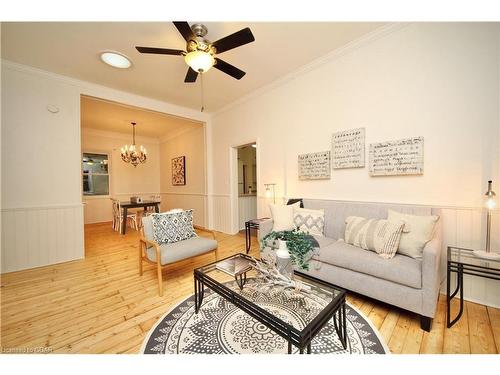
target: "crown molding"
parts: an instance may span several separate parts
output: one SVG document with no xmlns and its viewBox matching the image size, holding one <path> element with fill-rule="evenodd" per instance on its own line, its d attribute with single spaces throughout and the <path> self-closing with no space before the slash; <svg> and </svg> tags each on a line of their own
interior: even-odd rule
<svg viewBox="0 0 500 375">
<path fill-rule="evenodd" d="M 182 129 L 172 133 L 171 133 L 160 138 L 160 143 L 164 143 L 180 136 L 190 132 L 192 131 L 199 130 L 197 129 Z"/>
<path fill-rule="evenodd" d="M 2 67 L 15 71 L 45 78 L 78 88 L 81 95 L 86 95 L 113 101 L 124 104 L 138 107 L 188 119 L 203 122 L 208 121 L 211 117 L 211 113 L 203 113 L 196 110 L 156 99 L 116 89 L 67 76 L 62 75 L 30 66 L 4 59 L 0 59 Z"/>
<path fill-rule="evenodd" d="M 103 137 L 123 140 L 130 141 L 132 136 L 132 132 L 128 133 L 120 133 L 116 132 L 108 131 L 92 128 L 83 127 L 81 130 L 81 135 L 87 135 Z M 159 138 L 155 138 L 140 136 L 136 136 L 136 141 L 141 141 L 147 143 L 159 144 L 160 142 Z"/>
<path fill-rule="evenodd" d="M 215 118 L 219 115 L 256 97 L 260 96 L 293 80 L 328 63 L 337 59 L 357 49 L 365 46 L 406 27 L 413 23 L 390 23 L 380 27 L 343 46 L 337 48 L 325 55 L 320 57 L 288 74 L 262 87 L 255 90 L 218 110 L 212 113 L 212 118 Z"/>
</svg>

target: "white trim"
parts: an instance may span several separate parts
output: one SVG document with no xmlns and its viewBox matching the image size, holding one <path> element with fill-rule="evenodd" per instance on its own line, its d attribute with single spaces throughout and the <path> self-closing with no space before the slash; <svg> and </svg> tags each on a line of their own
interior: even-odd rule
<svg viewBox="0 0 500 375">
<path fill-rule="evenodd" d="M 151 110 L 197 121 L 206 122 L 210 117 L 209 113 L 202 112 L 189 108 L 180 106 L 164 101 L 127 92 L 66 76 L 10 61 L 5 59 L 0 59 L 2 67 L 16 71 L 43 77 L 76 87 L 80 89 L 80 95 L 82 95 L 109 100 L 124 104 Z"/>
<path fill-rule="evenodd" d="M 159 194 L 170 195 L 180 195 L 193 196 L 197 196 L 206 197 L 209 195 L 202 193 L 191 193 L 173 192 L 162 192 Z"/>
<path fill-rule="evenodd" d="M 93 136 L 97 136 L 109 138 L 118 139 L 131 142 L 132 138 L 132 132 L 126 133 L 121 133 L 97 129 L 93 128 L 83 127 L 82 126 L 81 131 L 82 136 L 84 135 Z M 160 144 L 160 140 L 158 138 L 154 138 L 141 136 L 136 136 L 136 141 L 147 143 Z"/>
<path fill-rule="evenodd" d="M 168 134 L 159 138 L 159 143 L 164 143 L 169 141 L 180 136 L 190 132 L 193 131 L 198 130 L 198 128 L 191 128 L 189 129 L 181 129 L 174 132 Z M 205 125 L 205 123 L 200 123 L 199 125 L 202 127 L 206 126 Z"/>
<path fill-rule="evenodd" d="M 395 202 L 375 201 L 356 201 L 336 199 L 322 198 L 318 198 L 298 197 L 304 200 L 308 200 L 319 201 L 323 200 L 330 201 L 346 203 L 354 203 L 377 204 L 397 205 L 406 206 L 413 206 L 433 208 L 442 209 L 465 210 L 486 210 L 486 207 L 480 206 L 454 206 L 434 204 L 408 203 Z M 500 212 L 500 208 L 496 208 L 491 212 Z M 286 196 L 282 199 L 296 198 L 294 197 L 289 197 Z"/>
<path fill-rule="evenodd" d="M 380 27 L 371 32 L 332 51 L 293 71 L 262 87 L 250 92 L 250 93 L 232 102 L 218 110 L 212 113 L 213 118 L 229 110 L 250 100 L 287 83 L 292 80 L 301 76 L 323 65 L 339 58 L 350 52 L 374 42 L 382 38 L 411 24 L 412 23 L 390 23 Z"/>
<path fill-rule="evenodd" d="M 484 301 L 464 296 L 464 301 L 466 301 L 494 308 L 499 309 L 500 309 L 500 305 L 497 305 L 489 303 L 488 304 Z M 439 294 L 443 296 L 443 298 L 446 298 L 446 287 L 442 285 L 440 289 Z M 458 300 L 459 302 L 459 297 L 455 297 L 452 298 Z M 466 309 L 465 305 L 463 309 Z"/>
<path fill-rule="evenodd" d="M 60 204 L 41 206 L 32 206 L 20 207 L 6 208 L 2 208 L 1 207 L 0 212 L 25 211 L 41 210 L 54 209 L 63 209 L 70 208 L 83 207 L 83 201 L 82 203 L 74 204 Z"/>
</svg>

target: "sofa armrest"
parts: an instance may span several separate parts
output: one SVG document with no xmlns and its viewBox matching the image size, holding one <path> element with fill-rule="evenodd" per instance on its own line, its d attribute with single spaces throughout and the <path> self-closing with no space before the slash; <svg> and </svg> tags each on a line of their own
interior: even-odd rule
<svg viewBox="0 0 500 375">
<path fill-rule="evenodd" d="M 265 220 L 259 223 L 258 238 L 259 242 L 261 242 L 264 237 L 273 230 L 273 220 L 271 219 L 267 219 L 269 220 Z"/>
<path fill-rule="evenodd" d="M 425 246 L 423 250 L 422 265 L 422 307 L 423 315 L 430 317 L 434 317 L 437 304 L 438 295 L 444 275 L 442 267 L 444 255 L 443 257 L 440 222 L 438 222 L 433 238 Z"/>
</svg>

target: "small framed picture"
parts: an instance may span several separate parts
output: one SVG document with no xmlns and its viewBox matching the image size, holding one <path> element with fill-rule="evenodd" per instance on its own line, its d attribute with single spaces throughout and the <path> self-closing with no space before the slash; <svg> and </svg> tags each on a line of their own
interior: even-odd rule
<svg viewBox="0 0 500 375">
<path fill-rule="evenodd" d="M 172 161 L 172 185 L 177 186 L 187 185 L 186 184 L 186 177 L 185 160 L 185 156 L 178 156 L 180 157 L 173 158 Z"/>
</svg>

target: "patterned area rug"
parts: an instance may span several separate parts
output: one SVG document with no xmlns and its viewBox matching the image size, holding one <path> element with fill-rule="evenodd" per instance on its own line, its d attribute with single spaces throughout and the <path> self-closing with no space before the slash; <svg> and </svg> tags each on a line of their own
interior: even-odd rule
<svg viewBox="0 0 500 375">
<path fill-rule="evenodd" d="M 206 289 L 203 304 L 198 314 L 195 314 L 194 295 L 181 302 L 162 317 L 149 332 L 141 348 L 141 353 L 150 354 L 261 354 L 287 354 L 287 341 L 212 291 Z M 390 352 L 378 331 L 360 311 L 347 304 L 346 308 L 348 341 L 347 350 L 343 348 L 331 320 L 312 341 L 312 353 L 323 354 L 384 354 Z M 322 308 L 317 300 L 305 297 L 299 307 L 293 299 L 276 299 L 270 297 L 261 299 L 261 303 L 286 320 L 294 319 L 300 323 L 304 321 L 303 317 L 313 309 Z M 298 354 L 298 349 L 293 346 L 293 352 Z"/>
</svg>

